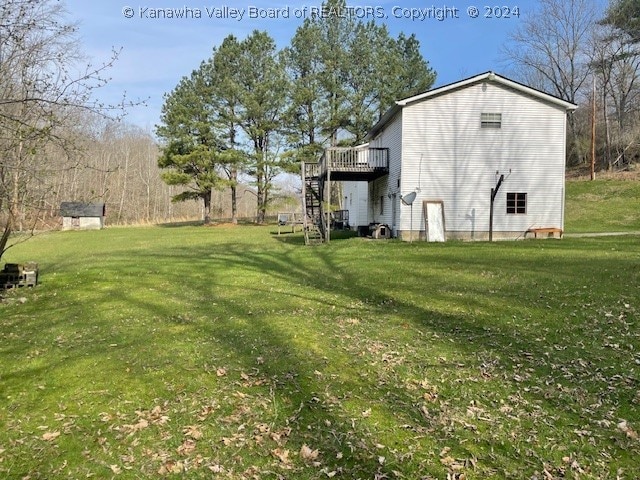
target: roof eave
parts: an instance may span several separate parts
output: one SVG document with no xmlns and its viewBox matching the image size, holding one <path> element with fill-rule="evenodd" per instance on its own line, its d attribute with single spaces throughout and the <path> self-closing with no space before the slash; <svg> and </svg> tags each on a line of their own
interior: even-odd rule
<svg viewBox="0 0 640 480">
<path fill-rule="evenodd" d="M 561 107 L 568 111 L 573 111 L 577 109 L 577 105 L 541 91 L 501 76 L 492 71 L 490 71 L 459 81 L 395 102 L 393 106 L 387 111 L 373 127 L 365 138 L 366 142 L 372 140 L 386 125 L 393 117 L 407 105 L 421 101 L 425 99 L 446 93 L 450 91 L 462 88 L 469 85 L 483 81 L 495 82 L 509 87 L 515 90 Z"/>
<path fill-rule="evenodd" d="M 395 102 L 393 106 L 387 110 L 383 116 L 380 119 L 372 128 L 367 135 L 364 140 L 367 143 L 374 139 L 376 135 L 380 132 L 393 117 L 402 110 L 403 107 L 400 102 Z"/>
</svg>

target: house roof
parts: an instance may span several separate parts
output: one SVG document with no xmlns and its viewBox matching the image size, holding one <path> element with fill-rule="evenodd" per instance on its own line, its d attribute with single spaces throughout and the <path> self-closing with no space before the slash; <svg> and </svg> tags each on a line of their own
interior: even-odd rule
<svg viewBox="0 0 640 480">
<path fill-rule="evenodd" d="M 104 215 L 104 210 L 105 204 L 103 203 L 66 202 L 62 202 L 60 206 L 60 216 L 65 217 L 100 217 Z"/>
<path fill-rule="evenodd" d="M 454 91 L 481 82 L 490 82 L 502 85 L 542 101 L 556 105 L 568 111 L 577 109 L 577 105 L 523 84 L 509 79 L 494 72 L 490 71 L 456 82 L 433 89 L 421 94 L 416 95 L 396 102 L 381 118 L 365 138 L 369 140 L 379 133 L 394 116 L 406 106 Z"/>
</svg>

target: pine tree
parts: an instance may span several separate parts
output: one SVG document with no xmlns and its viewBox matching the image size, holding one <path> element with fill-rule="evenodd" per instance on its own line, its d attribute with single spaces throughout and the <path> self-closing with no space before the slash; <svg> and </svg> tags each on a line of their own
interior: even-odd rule
<svg viewBox="0 0 640 480">
<path fill-rule="evenodd" d="M 622 31 L 628 35 L 630 43 L 640 43 L 640 2 L 637 0 L 612 0 L 609 7 L 605 18 L 602 23 L 612 26 Z"/>
<path fill-rule="evenodd" d="M 240 88 L 240 124 L 252 147 L 249 159 L 249 173 L 254 179 L 257 190 L 258 223 L 264 222 L 273 186 L 273 179 L 281 171 L 283 158 L 278 154 L 279 141 L 282 130 L 282 121 L 286 105 L 286 94 L 288 86 L 283 64 L 276 48 L 275 41 L 265 32 L 255 31 L 241 43 L 240 71 L 238 81 Z"/>
<path fill-rule="evenodd" d="M 219 167 L 224 161 L 223 149 L 220 141 L 215 134 L 212 123 L 211 103 L 207 101 L 210 96 L 210 90 L 203 72 L 206 68 L 204 63 L 200 69 L 193 72 L 190 77 L 184 77 L 173 91 L 165 96 L 161 117 L 162 124 L 156 128 L 156 133 L 165 142 L 157 165 L 166 170 L 162 175 L 162 179 L 169 185 L 184 186 L 184 190 L 172 198 L 174 202 L 199 199 L 203 201 L 203 214 L 205 225 L 211 222 L 211 194 L 214 188 L 218 188 L 223 184 L 219 172 Z"/>
<path fill-rule="evenodd" d="M 213 125 L 225 147 L 225 163 L 221 165 L 226 175 L 226 182 L 231 192 L 232 223 L 237 223 L 237 197 L 238 175 L 246 161 L 246 155 L 240 149 L 238 137 L 242 119 L 241 111 L 242 88 L 239 82 L 241 65 L 242 45 L 235 36 L 230 35 L 223 40 L 220 47 L 214 50 L 212 58 L 206 64 L 206 74 L 212 90 L 210 100 L 214 112 Z"/>
<path fill-rule="evenodd" d="M 288 121 L 290 134 L 289 139 L 294 148 L 294 156 L 304 159 L 319 157 L 324 146 L 334 146 L 339 143 L 356 144 L 362 141 L 370 129 L 397 100 L 428 90 L 435 82 L 435 74 L 421 55 L 419 41 L 413 36 L 399 35 L 397 39 L 392 37 L 384 24 L 380 25 L 372 21 L 366 23 L 350 17 L 345 0 L 329 0 L 323 4 L 323 15 L 308 19 L 298 29 L 285 53 L 287 68 L 292 84 Z"/>
</svg>

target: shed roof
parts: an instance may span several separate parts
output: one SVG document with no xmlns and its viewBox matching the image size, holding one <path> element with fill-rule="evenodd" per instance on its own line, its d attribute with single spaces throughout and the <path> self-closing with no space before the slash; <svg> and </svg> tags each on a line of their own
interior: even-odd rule
<svg viewBox="0 0 640 480">
<path fill-rule="evenodd" d="M 103 202 L 96 203 L 74 202 L 62 202 L 60 206 L 60 216 L 65 217 L 100 217 L 104 216 L 105 208 L 105 203 Z"/>
<path fill-rule="evenodd" d="M 456 82 L 433 89 L 421 94 L 416 95 L 396 102 L 382 117 L 369 133 L 366 138 L 369 140 L 379 133 L 394 116 L 406 106 L 457 90 L 481 82 L 490 82 L 502 85 L 524 94 L 548 103 L 553 104 L 568 111 L 577 109 L 577 105 L 523 84 L 509 79 L 494 72 L 490 71 Z"/>
</svg>

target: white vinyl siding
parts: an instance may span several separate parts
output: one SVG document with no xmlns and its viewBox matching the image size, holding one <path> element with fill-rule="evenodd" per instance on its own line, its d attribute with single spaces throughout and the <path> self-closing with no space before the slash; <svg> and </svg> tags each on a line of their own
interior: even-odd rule
<svg viewBox="0 0 640 480">
<path fill-rule="evenodd" d="M 402 111 L 393 118 L 382 132 L 369 143 L 370 147 L 388 148 L 389 152 L 389 175 L 370 183 L 369 198 L 377 200 L 375 204 L 369 208 L 370 216 L 369 221 L 387 224 L 392 228 L 397 229 L 397 225 L 392 225 L 393 221 L 393 213 L 394 207 L 392 202 L 396 203 L 395 207 L 398 215 L 400 211 L 398 206 L 401 192 L 398 183 L 401 173 L 402 147 Z M 384 209 L 382 214 L 380 208 L 380 196 L 384 196 Z"/>
<path fill-rule="evenodd" d="M 564 108 L 490 82 L 480 82 L 405 106 L 402 111 L 402 159 L 401 186 L 403 195 L 414 190 L 419 192 L 413 210 L 413 229 L 425 229 L 421 206 L 424 200 L 440 200 L 444 203 L 446 227 L 449 232 L 487 232 L 489 228 L 490 191 L 496 186 L 500 175 L 506 175 L 495 201 L 494 231 L 521 232 L 533 226 L 563 227 L 565 148 L 565 132 L 566 114 Z M 506 192 L 528 192 L 526 215 L 506 215 Z M 501 128 L 483 128 L 480 121 L 483 113 L 500 114 Z M 403 206 L 400 229 L 410 229 L 409 207 Z"/>
<path fill-rule="evenodd" d="M 363 182 L 343 182 L 343 193 L 345 197 L 344 208 L 349 211 L 349 226 L 354 229 L 360 226 L 369 225 L 368 198 L 368 192 L 367 183 Z"/>
</svg>

